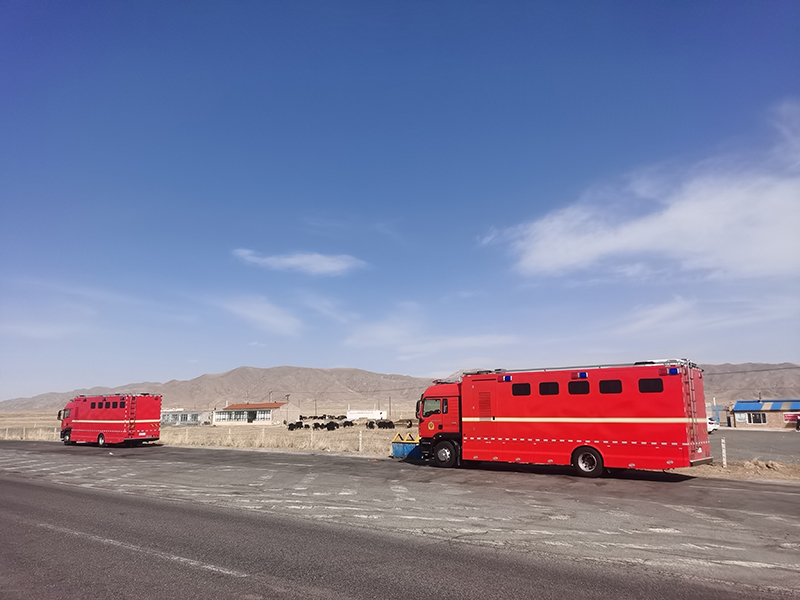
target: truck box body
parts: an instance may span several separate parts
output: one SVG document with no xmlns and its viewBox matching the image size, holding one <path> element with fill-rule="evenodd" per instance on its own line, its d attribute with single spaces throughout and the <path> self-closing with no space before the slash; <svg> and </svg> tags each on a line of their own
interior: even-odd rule
<svg viewBox="0 0 800 600">
<path fill-rule="evenodd" d="M 442 466 L 452 466 L 461 460 L 567 465 L 577 466 L 582 458 L 599 463 L 599 468 L 669 469 L 711 462 L 707 430 L 701 370 L 685 359 L 632 364 L 519 371 L 479 371 L 463 375 L 460 381 L 439 383 L 428 388 L 423 395 L 417 415 L 420 419 L 420 446 L 422 453 Z M 595 476 L 596 464 L 578 469 L 580 474 Z"/>
<path fill-rule="evenodd" d="M 107 396 L 79 396 L 70 401 L 58 415 L 61 422 L 61 438 L 65 443 L 86 442 L 95 442 L 102 445 L 120 443 L 139 443 L 159 440 L 160 434 L 161 406 L 161 395 L 109 395 Z"/>
</svg>

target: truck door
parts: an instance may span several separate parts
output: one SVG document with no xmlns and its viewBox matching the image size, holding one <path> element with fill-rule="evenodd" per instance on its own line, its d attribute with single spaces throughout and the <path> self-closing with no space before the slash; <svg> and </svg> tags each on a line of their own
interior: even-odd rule
<svg viewBox="0 0 800 600">
<path fill-rule="evenodd" d="M 77 410 L 74 406 L 71 408 L 66 408 L 58 412 L 58 417 L 61 421 L 61 426 L 60 437 L 65 444 L 69 444 L 73 438 L 72 431 L 73 419 L 75 419 L 77 414 L 76 411 Z"/>
<path fill-rule="evenodd" d="M 484 440 L 493 438 L 496 434 L 495 414 L 497 381 L 495 375 L 490 378 L 472 378 L 469 382 L 469 397 L 465 399 L 463 411 L 465 416 L 469 413 L 470 419 L 464 418 L 464 435 L 473 438 L 480 438 Z"/>
<path fill-rule="evenodd" d="M 443 420 L 449 409 L 448 398 L 424 398 L 421 402 L 419 415 L 421 436 L 428 437 L 433 437 L 444 429 Z"/>
<path fill-rule="evenodd" d="M 58 416 L 61 421 L 61 430 L 69 429 L 72 425 L 73 413 L 75 409 L 66 408 L 58 412 Z"/>
</svg>

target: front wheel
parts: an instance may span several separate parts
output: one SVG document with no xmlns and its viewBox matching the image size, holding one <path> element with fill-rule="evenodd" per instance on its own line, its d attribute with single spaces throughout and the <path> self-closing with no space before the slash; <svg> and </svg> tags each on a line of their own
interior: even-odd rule
<svg viewBox="0 0 800 600">
<path fill-rule="evenodd" d="M 455 466 L 457 459 L 455 447 L 453 443 L 449 441 L 442 441 L 435 446 L 434 453 L 434 461 L 436 466 L 448 468 Z"/>
<path fill-rule="evenodd" d="M 100 434 L 97 441 L 99 446 L 103 447 L 106 446 L 106 442 L 104 434 Z"/>
<path fill-rule="evenodd" d="M 598 477 L 602 474 L 604 469 L 602 457 L 598 451 L 592 448 L 587 447 L 579 448 L 573 455 L 573 464 L 577 475 L 587 477 Z"/>
<path fill-rule="evenodd" d="M 65 431 L 62 439 L 64 444 L 66 445 L 70 445 L 71 441 L 71 433 L 69 430 Z"/>
</svg>

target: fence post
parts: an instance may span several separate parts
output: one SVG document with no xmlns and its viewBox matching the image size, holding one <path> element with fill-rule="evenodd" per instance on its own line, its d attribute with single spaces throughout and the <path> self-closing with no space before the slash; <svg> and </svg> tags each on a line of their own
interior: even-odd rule
<svg viewBox="0 0 800 600">
<path fill-rule="evenodd" d="M 232 446 L 232 430 L 229 426 L 228 431 L 228 442 L 227 440 L 228 445 Z"/>
<path fill-rule="evenodd" d="M 185 445 L 188 445 L 189 443 L 189 427 L 187 426 L 185 430 Z"/>
<path fill-rule="evenodd" d="M 22 429 L 22 436 L 21 438 L 24 442 L 26 434 L 26 429 L 24 426 Z"/>
<path fill-rule="evenodd" d="M 260 445 L 263 449 L 265 446 L 265 432 L 266 428 L 262 426 L 261 431 L 261 436 Z"/>
<path fill-rule="evenodd" d="M 727 468 L 727 463 L 726 446 L 725 437 L 721 438 L 721 444 L 722 456 L 723 468 Z"/>
<path fill-rule="evenodd" d="M 359 447 L 358 452 L 361 453 L 362 451 L 362 437 L 363 431 L 361 430 L 359 430 Z"/>
<path fill-rule="evenodd" d="M 54 427 L 54 441 L 58 441 L 58 428 L 56 427 Z"/>
</svg>

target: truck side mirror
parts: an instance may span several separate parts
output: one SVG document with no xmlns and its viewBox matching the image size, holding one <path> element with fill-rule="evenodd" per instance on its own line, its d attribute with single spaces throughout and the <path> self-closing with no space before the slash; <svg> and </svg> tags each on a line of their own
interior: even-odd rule
<svg viewBox="0 0 800 600">
<path fill-rule="evenodd" d="M 62 420 L 62 412 L 60 409 L 58 412 L 57 418 L 58 420 Z"/>
</svg>

